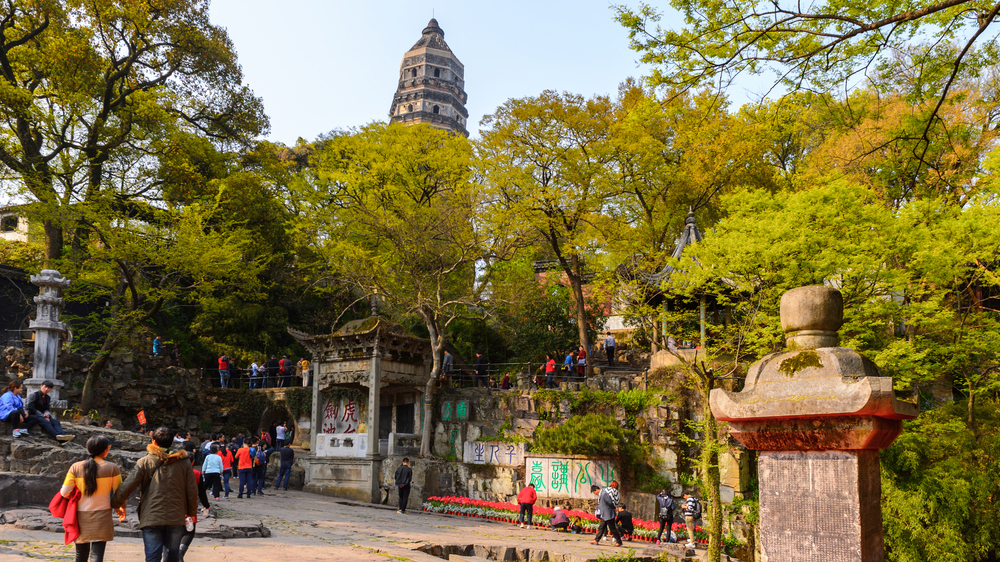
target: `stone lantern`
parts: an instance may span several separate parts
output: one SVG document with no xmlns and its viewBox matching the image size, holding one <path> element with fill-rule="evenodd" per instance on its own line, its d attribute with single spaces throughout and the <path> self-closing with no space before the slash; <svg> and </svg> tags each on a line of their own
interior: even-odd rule
<svg viewBox="0 0 1000 562">
<path fill-rule="evenodd" d="M 715 418 L 729 423 L 731 435 L 749 449 L 758 451 L 761 551 L 766 562 L 880 562 L 885 559 L 882 526 L 879 449 L 887 448 L 902 431 L 902 420 L 917 416 L 918 406 L 895 399 L 891 377 L 881 377 L 875 364 L 851 349 L 838 347 L 843 315 L 841 292 L 825 286 L 806 286 L 785 292 L 780 301 L 780 316 L 788 350 L 769 354 L 750 367 L 744 389 L 737 393 L 714 389 L 709 400 Z"/>
<path fill-rule="evenodd" d="M 46 269 L 36 276 L 31 276 L 31 282 L 40 287 L 39 295 L 33 298 L 36 304 L 36 317 L 28 326 L 35 331 L 34 356 L 32 377 L 24 381 L 28 393 L 40 389 L 42 383 L 47 380 L 56 383 L 50 394 L 53 408 L 66 408 L 66 400 L 59 400 L 59 391 L 63 383 L 57 379 L 57 365 L 62 336 L 66 329 L 66 325 L 60 321 L 64 301 L 61 297 L 62 290 L 69 286 L 70 281 L 62 276 L 59 271 Z"/>
</svg>

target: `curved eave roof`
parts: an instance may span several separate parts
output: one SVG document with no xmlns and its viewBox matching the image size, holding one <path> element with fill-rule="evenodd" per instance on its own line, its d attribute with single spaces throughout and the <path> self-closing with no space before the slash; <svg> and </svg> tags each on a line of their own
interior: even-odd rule
<svg viewBox="0 0 1000 562">
<path fill-rule="evenodd" d="M 693 209 L 689 209 L 685 222 L 684 228 L 672 254 L 671 258 L 676 259 L 680 259 L 686 247 L 703 240 L 703 236 L 696 223 Z M 668 281 L 675 269 L 672 265 L 667 264 L 662 270 L 656 273 L 648 274 L 638 273 L 639 279 L 647 284 L 660 288 L 664 282 Z"/>
</svg>

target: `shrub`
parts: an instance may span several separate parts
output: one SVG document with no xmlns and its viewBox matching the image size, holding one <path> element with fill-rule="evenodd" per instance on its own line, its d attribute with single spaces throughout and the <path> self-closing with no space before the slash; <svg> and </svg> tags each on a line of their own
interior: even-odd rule
<svg viewBox="0 0 1000 562">
<path fill-rule="evenodd" d="M 947 562 L 995 560 L 1000 537 L 1000 437 L 1000 405 L 995 399 L 980 400 L 974 410 L 976 426 L 969 426 L 967 400 L 944 405 L 934 410 L 922 412 L 918 418 L 905 423 L 903 433 L 891 447 L 882 452 L 882 512 L 888 560 L 895 562 L 921 562 L 927 560 Z"/>
<path fill-rule="evenodd" d="M 629 467 L 634 471 L 636 467 L 646 464 L 646 460 L 649 455 L 649 446 L 640 442 L 638 434 L 635 430 L 623 428 L 612 418 L 595 414 L 570 417 L 563 425 L 538 431 L 531 449 L 533 452 L 584 455 L 592 457 L 611 457 L 617 459 L 621 467 L 627 474 Z"/>
</svg>

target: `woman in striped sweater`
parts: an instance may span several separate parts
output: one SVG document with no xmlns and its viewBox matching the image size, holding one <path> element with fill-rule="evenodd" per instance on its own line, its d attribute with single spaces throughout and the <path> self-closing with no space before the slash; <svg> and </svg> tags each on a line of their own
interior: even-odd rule
<svg viewBox="0 0 1000 562">
<path fill-rule="evenodd" d="M 87 441 L 86 446 L 90 459 L 73 464 L 68 471 L 60 493 L 65 497 L 69 497 L 75 488 L 81 491 L 81 496 L 77 505 L 77 513 L 80 535 L 75 541 L 76 549 L 76 562 L 85 562 L 89 559 L 93 562 L 102 562 L 107 542 L 113 540 L 114 526 L 112 518 L 111 495 L 122 483 L 122 477 L 118 466 L 105 460 L 110 450 L 110 440 L 103 436 L 94 436 Z M 124 508 L 119 508 L 119 517 L 124 518 Z"/>
</svg>

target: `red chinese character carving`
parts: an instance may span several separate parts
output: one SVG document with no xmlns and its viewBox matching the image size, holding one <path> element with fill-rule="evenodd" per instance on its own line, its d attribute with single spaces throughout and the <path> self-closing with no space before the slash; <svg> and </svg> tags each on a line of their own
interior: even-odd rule
<svg viewBox="0 0 1000 562">
<path fill-rule="evenodd" d="M 335 425 L 339 412 L 339 404 L 332 400 L 328 400 L 324 412 L 324 422 L 334 422 L 324 426 L 324 432 L 329 433 L 335 433 L 336 431 Z M 330 431 L 327 431 L 327 427 L 329 427 Z"/>
<path fill-rule="evenodd" d="M 348 428 L 344 433 L 356 433 L 358 424 L 357 411 L 357 406 L 353 399 L 349 399 L 345 405 L 344 409 L 344 413 L 341 421 L 347 422 Z"/>
</svg>

